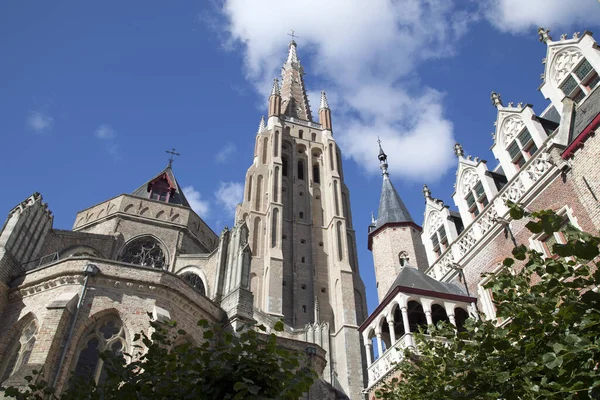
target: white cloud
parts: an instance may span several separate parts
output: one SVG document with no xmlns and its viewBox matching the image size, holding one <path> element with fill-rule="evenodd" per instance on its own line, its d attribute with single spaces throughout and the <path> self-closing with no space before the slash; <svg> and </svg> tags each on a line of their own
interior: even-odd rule
<svg viewBox="0 0 600 400">
<path fill-rule="evenodd" d="M 486 18 L 495 26 L 502 31 L 515 32 L 523 32 L 541 26 L 552 29 L 557 39 L 561 32 L 556 30 L 560 28 L 568 28 L 577 23 L 579 29 L 598 24 L 600 12 L 600 4 L 594 0 L 488 0 L 484 5 Z"/>
<path fill-rule="evenodd" d="M 204 218 L 207 216 L 210 209 L 209 202 L 201 198 L 201 194 L 195 190 L 193 186 L 187 186 L 182 188 L 182 190 L 189 203 L 191 207 L 200 217 Z"/>
<path fill-rule="evenodd" d="M 96 138 L 105 142 L 106 150 L 109 155 L 115 160 L 120 159 L 120 155 L 118 143 L 116 142 L 117 132 L 110 125 L 106 124 L 102 124 L 94 131 L 94 135 Z"/>
<path fill-rule="evenodd" d="M 41 132 L 45 130 L 50 129 L 53 123 L 53 118 L 42 113 L 37 111 L 35 111 L 30 113 L 27 119 L 27 125 L 32 129 L 37 132 Z"/>
<path fill-rule="evenodd" d="M 95 137 L 99 139 L 112 139 L 116 138 L 116 132 L 113 128 L 108 125 L 104 124 L 103 124 L 98 127 L 94 133 Z"/>
<path fill-rule="evenodd" d="M 454 55 L 454 42 L 466 33 L 469 23 L 475 19 L 475 13 L 456 9 L 452 3 L 445 0 L 407 0 L 366 2 L 362 0 L 307 0 L 300 2 L 257 0 L 248 8 L 246 0 L 226 0 L 222 11 L 227 20 L 226 27 L 231 43 L 243 43 L 248 79 L 255 83 L 256 89 L 266 97 L 274 77 L 278 76 L 289 38 L 286 34 L 292 26 L 300 37 L 298 48 L 300 58 L 306 60 L 311 54 L 312 64 L 306 71 L 323 78 L 334 115 L 334 132 L 346 155 L 353 159 L 371 173 L 378 169 L 376 135 L 381 136 L 390 159 L 390 170 L 399 176 L 411 179 L 433 179 L 454 164 L 452 153 L 453 134 L 452 125 L 443 113 L 441 94 L 421 83 L 415 73 L 423 61 Z M 322 88 L 310 87 L 314 113 L 320 99 L 313 94 Z"/>
<path fill-rule="evenodd" d="M 225 145 L 215 156 L 215 158 L 216 162 L 220 163 L 224 163 L 228 161 L 229 157 L 233 155 L 233 154 L 236 150 L 236 148 L 235 144 L 230 142 Z"/>
<path fill-rule="evenodd" d="M 218 204 L 221 205 L 228 215 L 229 217 L 234 215 L 236 206 L 242 201 L 243 197 L 243 184 L 238 182 L 220 182 L 219 187 L 215 194 L 216 199 Z"/>
</svg>

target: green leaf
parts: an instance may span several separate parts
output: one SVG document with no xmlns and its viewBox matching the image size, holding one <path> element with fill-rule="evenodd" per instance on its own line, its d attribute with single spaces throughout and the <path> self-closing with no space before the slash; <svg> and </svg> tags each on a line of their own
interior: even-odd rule
<svg viewBox="0 0 600 400">
<path fill-rule="evenodd" d="M 510 373 L 507 371 L 502 371 L 498 373 L 496 377 L 496 381 L 499 383 L 503 383 L 509 380 L 510 378 Z"/>
<path fill-rule="evenodd" d="M 284 330 L 284 325 L 283 321 L 280 320 L 275 323 L 273 329 L 278 332 L 280 332 Z"/>
</svg>

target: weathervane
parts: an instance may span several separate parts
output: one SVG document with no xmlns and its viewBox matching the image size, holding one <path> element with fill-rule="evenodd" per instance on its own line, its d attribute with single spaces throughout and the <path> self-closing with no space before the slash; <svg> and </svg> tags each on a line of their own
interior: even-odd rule
<svg viewBox="0 0 600 400">
<path fill-rule="evenodd" d="M 175 147 L 174 149 L 173 147 L 171 151 L 164 151 L 169 154 L 170 154 L 169 163 L 169 167 L 173 166 L 172 165 L 173 160 L 174 162 L 173 156 L 180 156 L 180 154 L 175 151 Z"/>
</svg>

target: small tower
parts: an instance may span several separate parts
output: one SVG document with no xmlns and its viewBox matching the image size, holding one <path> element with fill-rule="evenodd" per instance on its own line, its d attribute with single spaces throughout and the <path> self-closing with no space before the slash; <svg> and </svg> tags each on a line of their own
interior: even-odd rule
<svg viewBox="0 0 600 400">
<path fill-rule="evenodd" d="M 323 129 L 330 131 L 332 130 L 331 113 L 328 102 L 326 96 L 325 91 L 321 91 L 321 96 L 319 112 L 319 121 Z"/>
<path fill-rule="evenodd" d="M 427 267 L 426 252 L 420 237 L 422 228 L 415 223 L 392 183 L 389 177 L 387 156 L 383 150 L 379 140 L 379 152 L 378 157 L 383 178 L 382 188 L 378 213 L 374 228 L 370 228 L 368 239 L 368 248 L 372 251 L 377 284 L 379 303 L 385 297 L 396 277 L 405 266 L 415 267 L 422 270 Z"/>
</svg>

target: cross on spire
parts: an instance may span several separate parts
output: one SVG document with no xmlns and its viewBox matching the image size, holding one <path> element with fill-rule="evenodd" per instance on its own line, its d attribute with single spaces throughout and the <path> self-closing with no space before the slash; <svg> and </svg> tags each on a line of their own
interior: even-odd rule
<svg viewBox="0 0 600 400">
<path fill-rule="evenodd" d="M 180 156 L 180 154 L 175 151 L 175 148 L 171 148 L 173 149 L 169 151 L 168 150 L 164 151 L 169 154 L 170 154 L 169 163 L 169 167 L 171 167 L 174 160 L 173 156 Z"/>
<path fill-rule="evenodd" d="M 294 39 L 299 37 L 294 34 L 295 31 L 293 30 L 290 31 L 292 32 L 287 34 L 287 35 L 292 37 L 292 41 L 294 41 L 296 40 Z"/>
</svg>

